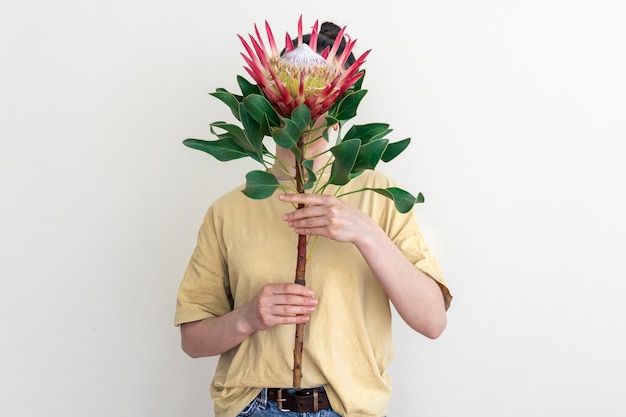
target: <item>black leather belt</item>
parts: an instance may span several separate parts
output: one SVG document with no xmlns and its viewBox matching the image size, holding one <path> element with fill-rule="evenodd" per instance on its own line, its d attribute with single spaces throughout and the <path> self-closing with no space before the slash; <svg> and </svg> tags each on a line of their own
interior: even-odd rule
<svg viewBox="0 0 626 417">
<path fill-rule="evenodd" d="M 301 413 L 314 412 L 331 408 L 327 395 L 324 389 L 320 388 L 297 390 L 281 388 L 268 388 L 267 391 L 268 400 L 276 402 L 282 411 L 289 411 Z"/>
</svg>

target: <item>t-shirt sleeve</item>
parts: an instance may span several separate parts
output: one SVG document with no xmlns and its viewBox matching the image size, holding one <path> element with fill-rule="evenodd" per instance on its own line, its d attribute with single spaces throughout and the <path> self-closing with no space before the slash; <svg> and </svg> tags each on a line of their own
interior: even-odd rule
<svg viewBox="0 0 626 417">
<path fill-rule="evenodd" d="M 207 318 L 220 316 L 232 310 L 233 306 L 228 277 L 228 270 L 225 259 L 224 246 L 221 236 L 221 223 L 219 219 L 215 218 L 213 210 L 209 208 L 198 233 L 197 243 L 193 251 L 178 291 L 175 316 L 175 325 Z"/>
<path fill-rule="evenodd" d="M 424 239 L 413 211 L 403 215 L 397 214 L 398 219 L 395 223 L 396 227 L 396 232 L 391 237 L 394 242 L 411 262 L 421 271 L 435 280 L 441 289 L 444 299 L 446 311 L 448 309 L 453 298 L 448 287 L 445 277 L 437 260 Z"/>
</svg>

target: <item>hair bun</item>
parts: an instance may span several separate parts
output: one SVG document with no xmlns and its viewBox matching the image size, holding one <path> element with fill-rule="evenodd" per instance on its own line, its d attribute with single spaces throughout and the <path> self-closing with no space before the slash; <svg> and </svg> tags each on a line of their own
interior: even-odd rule
<svg viewBox="0 0 626 417">
<path fill-rule="evenodd" d="M 321 26 L 319 34 L 328 38 L 335 40 L 341 29 L 339 26 L 334 23 L 330 22 L 324 22 Z"/>
</svg>

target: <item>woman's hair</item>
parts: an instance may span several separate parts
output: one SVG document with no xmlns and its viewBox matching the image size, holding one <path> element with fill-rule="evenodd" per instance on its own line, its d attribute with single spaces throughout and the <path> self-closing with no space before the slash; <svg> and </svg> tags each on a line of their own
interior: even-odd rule
<svg viewBox="0 0 626 417">
<path fill-rule="evenodd" d="M 333 45 L 341 29 L 339 26 L 331 22 L 323 22 L 318 33 L 317 46 L 317 53 L 321 54 L 326 48 L 332 48 Z M 340 55 L 346 47 L 346 40 L 342 38 L 336 54 Z M 352 65 L 355 61 L 354 55 L 351 52 L 345 64 L 346 68 Z M 309 45 L 311 34 L 305 34 L 303 37 L 303 42 Z M 297 38 L 291 40 L 295 48 L 297 45 Z"/>
</svg>

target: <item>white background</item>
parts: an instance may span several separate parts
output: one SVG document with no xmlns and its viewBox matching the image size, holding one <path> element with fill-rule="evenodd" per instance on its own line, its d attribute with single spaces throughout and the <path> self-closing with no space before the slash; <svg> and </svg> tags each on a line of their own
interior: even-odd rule
<svg viewBox="0 0 626 417">
<path fill-rule="evenodd" d="M 281 43 L 286 30 L 294 34 L 300 13 L 308 28 L 317 18 L 347 25 L 360 53 L 371 48 L 364 87 L 369 90 L 355 122 L 389 122 L 397 139 L 412 137 L 410 149 L 381 169 L 401 181 L 407 190 L 424 192 L 427 201 L 416 210 L 425 235 L 440 261 L 455 296 L 446 332 L 434 342 L 413 333 L 398 320 L 394 328 L 397 354 L 391 370 L 395 385 L 389 416 L 576 417 L 626 415 L 626 328 L 624 248 L 626 104 L 625 12 L 620 1 L 460 1 L 265 1 L 23 0 L 1 2 L 0 22 L 0 416 L 196 417 L 213 415 L 208 389 L 216 359 L 190 359 L 182 353 L 173 319 L 176 291 L 206 208 L 219 195 L 242 182 L 253 162 L 221 163 L 180 143 L 186 137 L 211 139 L 207 124 L 229 117 L 226 107 L 207 94 L 221 86 L 236 92 L 235 75 L 245 75 L 238 34 L 246 34 L 267 18 Z"/>
</svg>

